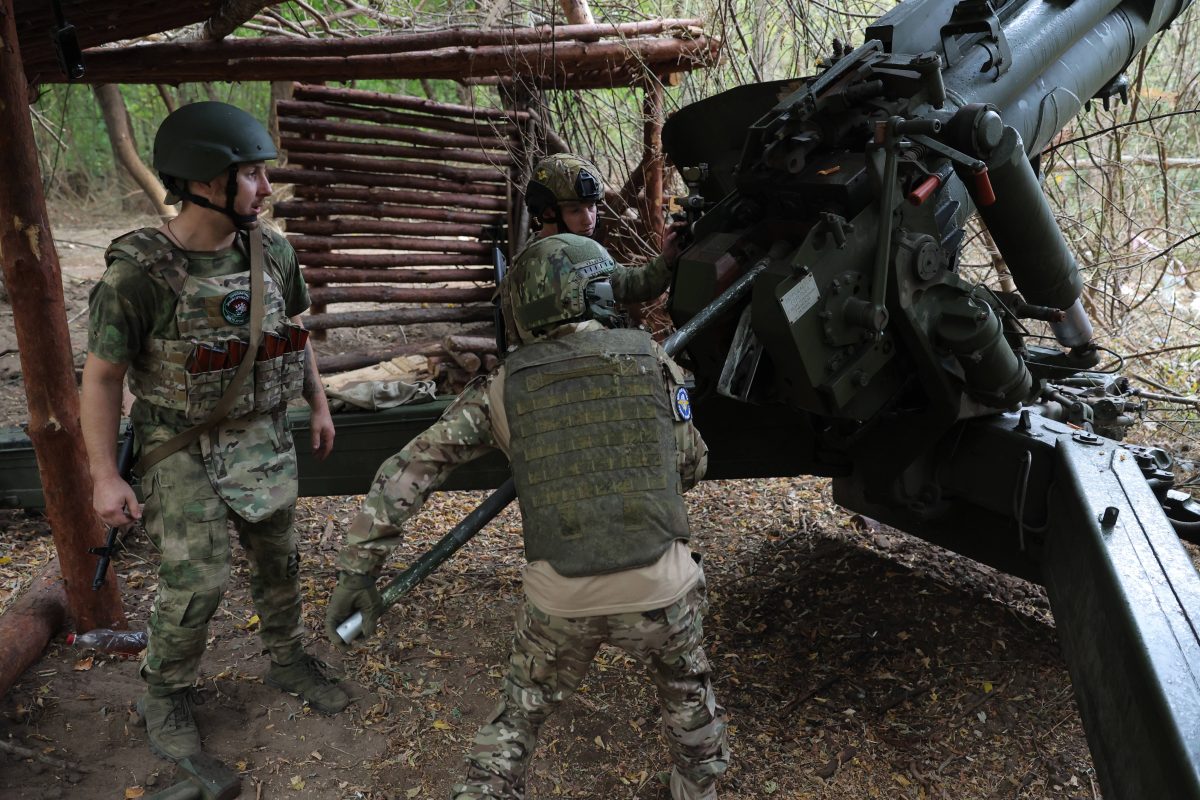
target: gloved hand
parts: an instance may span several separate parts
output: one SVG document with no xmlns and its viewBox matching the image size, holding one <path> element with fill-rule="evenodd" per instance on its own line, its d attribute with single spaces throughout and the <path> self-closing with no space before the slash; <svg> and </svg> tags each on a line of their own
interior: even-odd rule
<svg viewBox="0 0 1200 800">
<path fill-rule="evenodd" d="M 357 611 L 362 613 L 362 631 L 364 638 L 374 634 L 377 622 L 384 609 L 382 598 L 376 587 L 376 581 L 374 576 L 343 571 L 339 573 L 338 583 L 329 601 L 325 617 L 325 628 L 328 639 L 338 648 L 345 649 L 350 646 L 337 634 L 337 627 Z"/>
</svg>

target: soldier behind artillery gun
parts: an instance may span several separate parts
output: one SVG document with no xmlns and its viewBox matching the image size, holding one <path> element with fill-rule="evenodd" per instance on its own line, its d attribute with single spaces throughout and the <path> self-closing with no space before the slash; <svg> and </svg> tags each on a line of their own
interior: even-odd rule
<svg viewBox="0 0 1200 800">
<path fill-rule="evenodd" d="M 451 790 L 454 799 L 525 797 L 525 775 L 543 722 L 580 684 L 601 642 L 622 648 L 646 667 L 657 688 L 674 769 L 669 784 L 674 800 L 710 800 L 728 759 L 723 710 L 717 705 L 702 644 L 706 600 L 703 570 L 688 546 L 688 519 L 682 494 L 704 475 L 708 451 L 693 425 L 682 372 L 645 331 L 622 329 L 608 281 L 618 268 L 602 245 L 579 236 L 561 233 L 534 242 L 517 260 L 506 284 L 519 344 L 496 371 L 471 383 L 441 419 L 381 466 L 338 559 L 339 581 L 327 608 L 326 627 L 331 641 L 340 646 L 337 624 L 359 610 L 364 634 L 371 635 L 383 607 L 375 579 L 406 522 L 455 467 L 499 448 L 510 458 L 522 516 L 527 565 L 524 574 L 525 603 L 518 615 L 501 705 L 477 734 L 464 781 Z"/>
<path fill-rule="evenodd" d="M 604 187 L 597 168 L 582 157 L 565 153 L 547 156 L 536 163 L 525 193 L 525 200 L 535 234 L 531 245 L 556 234 L 569 233 L 595 239 L 598 222 L 598 206 L 604 195 Z M 629 304 L 653 300 L 667 290 L 681 252 L 681 237 L 685 226 L 673 225 L 665 232 L 661 254 L 643 265 L 635 267 L 617 265 L 609 280 L 615 300 L 620 303 Z M 500 291 L 502 314 L 509 322 L 505 340 L 513 344 L 519 340 L 511 324 L 512 316 L 506 291 Z"/>
<path fill-rule="evenodd" d="M 229 521 L 237 530 L 249 561 L 251 590 L 261 622 L 260 634 L 272 660 L 265 682 L 302 697 L 319 712 L 336 713 L 348 704 L 348 696 L 325 672 L 325 666 L 302 650 L 298 551 L 293 525 L 298 466 L 286 415 L 287 400 L 303 394 L 311 408 L 313 451 L 322 459 L 333 449 L 334 429 L 307 336 L 297 318 L 310 304 L 295 254 L 283 237 L 259 228 L 258 213 L 271 191 L 264 162 L 277 156 L 272 140 L 261 124 L 244 111 L 224 103 L 208 102 L 183 106 L 164 119 L 155 139 L 154 162 L 168 189 L 168 203 L 183 201 L 182 212 L 159 228 L 143 228 L 116 239 L 106 253 L 107 271 L 90 296 L 89 351 L 83 374 L 82 426 L 94 483 L 94 508 L 106 524 L 127 526 L 140 518 L 162 555 L 146 653 L 139 673 L 148 686 L 137 706 L 146 724 L 149 747 L 172 762 L 200 753 L 201 741 L 191 708 L 191 690 L 206 645 L 208 627 L 230 575 Z M 143 512 L 130 485 L 116 473 L 114 441 L 126 372 L 136 401 L 131 414 L 142 456 L 138 466 L 146 501 Z M 261 331 L 261 347 L 251 349 L 251 340 Z"/>
</svg>

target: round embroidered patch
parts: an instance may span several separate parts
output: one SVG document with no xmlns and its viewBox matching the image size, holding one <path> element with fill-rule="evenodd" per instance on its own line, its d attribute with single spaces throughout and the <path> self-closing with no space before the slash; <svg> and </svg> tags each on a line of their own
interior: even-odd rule
<svg viewBox="0 0 1200 800">
<path fill-rule="evenodd" d="M 692 410 L 690 404 L 690 399 L 687 390 L 683 387 L 679 387 L 675 393 L 675 405 L 678 415 L 681 420 L 690 420 L 692 416 Z"/>
<path fill-rule="evenodd" d="M 224 319 L 231 325 L 243 325 L 248 324 L 250 308 L 250 294 L 246 289 L 232 291 L 226 295 L 221 306 L 221 312 Z"/>
</svg>

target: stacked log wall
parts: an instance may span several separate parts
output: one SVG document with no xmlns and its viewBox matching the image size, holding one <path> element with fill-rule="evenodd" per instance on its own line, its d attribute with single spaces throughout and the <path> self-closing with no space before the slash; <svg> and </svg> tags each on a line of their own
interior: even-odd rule
<svg viewBox="0 0 1200 800">
<path fill-rule="evenodd" d="M 291 198 L 274 205 L 275 218 L 285 226 L 310 289 L 314 312 L 305 319 L 311 329 L 320 332 L 343 327 L 448 324 L 465 329 L 491 327 L 493 286 L 492 249 L 507 220 L 511 139 L 521 116 L 510 112 L 439 103 L 421 98 L 296 83 L 292 99 L 276 103 L 281 146 L 288 166 L 269 171 L 272 182 L 292 184 Z M 406 335 L 409 345 L 421 351 L 440 352 L 443 333 L 438 331 L 427 342 Z"/>
</svg>

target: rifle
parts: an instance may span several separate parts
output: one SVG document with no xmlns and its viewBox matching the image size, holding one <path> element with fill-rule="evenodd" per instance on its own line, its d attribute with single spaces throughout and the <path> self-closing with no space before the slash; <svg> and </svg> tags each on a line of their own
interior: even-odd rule
<svg viewBox="0 0 1200 800">
<path fill-rule="evenodd" d="M 92 585 L 92 591 L 99 591 L 105 583 L 106 575 L 113 555 L 117 549 L 117 540 L 121 526 L 110 526 L 107 531 L 105 544 L 100 547 L 90 547 L 88 552 L 99 557 Z M 127 422 L 123 428 L 121 443 L 117 457 L 117 466 L 121 478 L 127 482 L 131 480 L 134 461 L 134 435 L 132 423 Z"/>
</svg>

